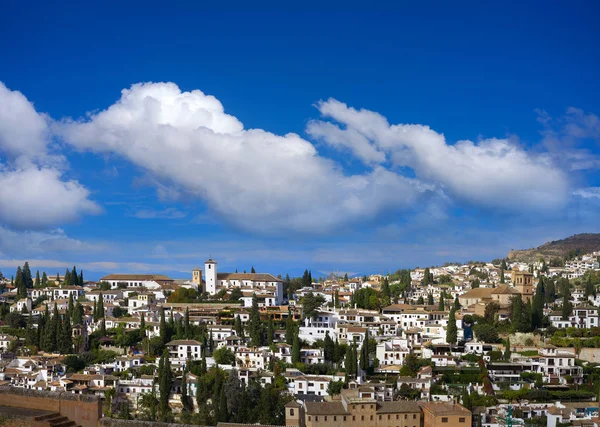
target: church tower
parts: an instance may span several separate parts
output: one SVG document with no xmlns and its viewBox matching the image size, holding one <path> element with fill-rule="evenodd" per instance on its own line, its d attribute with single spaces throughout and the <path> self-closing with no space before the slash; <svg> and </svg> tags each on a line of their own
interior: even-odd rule
<svg viewBox="0 0 600 427">
<path fill-rule="evenodd" d="M 217 282 L 217 263 L 210 258 L 205 262 L 205 282 L 206 286 L 205 291 L 211 295 L 215 295 L 217 291 L 216 292 Z"/>
</svg>

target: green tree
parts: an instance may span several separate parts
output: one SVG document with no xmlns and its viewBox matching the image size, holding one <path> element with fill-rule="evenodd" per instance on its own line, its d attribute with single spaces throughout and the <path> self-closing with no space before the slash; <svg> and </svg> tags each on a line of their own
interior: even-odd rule
<svg viewBox="0 0 600 427">
<path fill-rule="evenodd" d="M 263 325 L 260 318 L 260 314 L 258 306 L 258 301 L 255 293 L 252 299 L 252 306 L 250 310 L 250 314 L 248 323 L 249 335 L 251 341 L 251 345 L 256 347 L 262 346 L 263 342 Z"/>
<path fill-rule="evenodd" d="M 269 346 L 273 344 L 275 335 L 275 330 L 274 326 L 273 317 L 269 315 L 268 317 L 267 324 L 267 343 Z"/>
<path fill-rule="evenodd" d="M 434 298 L 432 294 L 430 293 L 428 293 L 427 298 L 427 304 L 430 305 L 434 305 Z"/>
<path fill-rule="evenodd" d="M 98 318 L 104 318 L 105 316 L 105 311 L 103 298 L 103 294 L 101 292 L 98 297 L 97 312 Z"/>
<path fill-rule="evenodd" d="M 167 326 L 165 316 L 165 312 L 163 307 L 161 307 L 160 321 L 159 326 L 159 335 L 161 339 L 161 343 L 163 347 L 169 342 L 170 338 L 168 335 Z"/>
<path fill-rule="evenodd" d="M 324 296 L 318 295 L 316 296 L 311 292 L 305 295 L 302 299 L 301 303 L 302 303 L 303 315 L 304 319 L 309 318 L 315 319 L 318 316 L 319 310 L 325 302 Z"/>
<path fill-rule="evenodd" d="M 167 350 L 165 349 L 159 361 L 158 377 L 159 387 L 159 406 L 158 404 L 159 421 L 166 422 L 170 420 L 170 415 L 169 398 L 172 387 L 172 373 L 170 365 L 169 356 Z"/>
<path fill-rule="evenodd" d="M 293 319 L 293 315 L 291 311 L 288 306 L 288 315 L 286 319 L 286 331 L 285 335 L 286 343 L 290 345 L 292 345 L 294 337 L 297 327 L 296 328 L 296 323 Z"/>
<path fill-rule="evenodd" d="M 423 296 L 419 296 L 418 300 L 417 298 L 417 303 L 418 305 L 422 305 L 424 304 L 424 300 Z"/>
<path fill-rule="evenodd" d="M 533 298 L 532 311 L 532 316 L 531 320 L 532 328 L 535 329 L 542 327 L 544 313 L 543 315 L 545 296 L 544 280 L 540 277 L 540 279 L 537 285 L 535 294 Z"/>
<path fill-rule="evenodd" d="M 445 292 L 442 291 L 442 293 L 440 295 L 438 307 L 438 311 L 445 311 Z"/>
<path fill-rule="evenodd" d="M 562 311 L 561 309 L 562 316 L 562 320 L 568 320 L 568 319 L 572 313 L 573 306 L 570 300 L 571 296 L 570 285 L 568 281 L 563 285 L 562 294 L 563 298 Z"/>
<path fill-rule="evenodd" d="M 446 342 L 451 346 L 455 345 L 457 341 L 457 328 L 455 314 L 455 310 L 454 308 L 450 310 L 448 324 L 446 334 Z"/>
<path fill-rule="evenodd" d="M 236 315 L 235 319 L 234 328 L 238 337 L 243 338 L 244 338 L 244 329 L 242 324 L 241 319 L 239 315 Z"/>
<path fill-rule="evenodd" d="M 22 272 L 23 276 L 23 280 L 26 288 L 28 289 L 33 288 L 34 283 L 33 280 L 32 275 L 29 264 L 27 261 L 24 264 Z"/>
<path fill-rule="evenodd" d="M 48 283 L 48 278 L 46 272 L 43 272 L 42 274 L 41 285 L 42 287 L 46 287 Z"/>
<path fill-rule="evenodd" d="M 39 288 L 41 285 L 41 280 L 39 270 L 36 270 L 36 275 L 34 285 L 35 288 Z"/>
<path fill-rule="evenodd" d="M 506 342 L 505 349 L 503 355 L 504 360 L 505 360 L 509 361 L 510 359 L 511 354 L 510 345 L 510 337 L 507 337 Z"/>
<path fill-rule="evenodd" d="M 299 337 L 297 332 L 295 331 L 293 338 L 292 349 L 292 362 L 293 364 L 300 363 L 300 358 L 301 354 L 300 350 L 300 342 Z"/>
</svg>

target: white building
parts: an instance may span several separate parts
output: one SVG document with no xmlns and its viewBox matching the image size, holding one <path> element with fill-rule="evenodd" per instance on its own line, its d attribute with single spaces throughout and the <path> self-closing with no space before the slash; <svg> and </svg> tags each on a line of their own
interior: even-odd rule
<svg viewBox="0 0 600 427">
<path fill-rule="evenodd" d="M 222 289 L 229 290 L 233 288 L 240 288 L 243 290 L 252 290 L 256 293 L 265 296 L 265 305 L 280 305 L 284 303 L 283 286 L 283 280 L 266 273 L 218 273 L 217 268 L 217 262 L 209 258 L 205 263 L 205 291 L 213 296 Z M 197 275 L 198 268 L 192 273 Z"/>
<path fill-rule="evenodd" d="M 101 278 L 100 281 L 109 283 L 112 289 L 123 288 L 137 288 L 141 287 L 149 289 L 156 289 L 161 287 L 161 285 L 168 285 L 173 284 L 174 280 L 164 275 L 150 274 L 111 274 Z"/>
</svg>

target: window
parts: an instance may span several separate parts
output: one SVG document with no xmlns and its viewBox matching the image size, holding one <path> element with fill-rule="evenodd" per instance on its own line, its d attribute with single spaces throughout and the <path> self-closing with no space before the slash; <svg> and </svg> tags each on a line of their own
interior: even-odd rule
<svg viewBox="0 0 600 427">
<path fill-rule="evenodd" d="M 356 416 L 353 415 L 352 418 L 353 422 L 354 421 L 356 420 Z"/>
<path fill-rule="evenodd" d="M 333 419 L 335 421 L 337 421 L 337 416 L 334 416 Z"/>
<path fill-rule="evenodd" d="M 380 414 L 379 416 L 379 420 L 382 420 L 382 416 Z"/>
<path fill-rule="evenodd" d="M 324 421 L 327 421 L 328 417 L 326 415 L 324 418 Z"/>
<path fill-rule="evenodd" d="M 344 416 L 343 419 L 343 421 L 346 421 L 346 416 Z"/>
<path fill-rule="evenodd" d="M 406 413 L 404 416 L 405 421 L 406 420 L 408 416 L 407 415 Z"/>
<path fill-rule="evenodd" d="M 364 415 L 361 416 L 361 421 L 364 421 Z"/>
<path fill-rule="evenodd" d="M 396 419 L 398 420 L 399 419 L 399 415 L 397 413 L 396 415 Z"/>
<path fill-rule="evenodd" d="M 391 419 L 391 415 L 388 415 L 388 418 L 386 419 L 390 420 Z"/>
<path fill-rule="evenodd" d="M 413 419 L 416 419 L 416 414 L 413 414 Z"/>
<path fill-rule="evenodd" d="M 316 416 L 315 419 L 315 421 L 319 422 L 318 421 L 318 416 Z"/>
<path fill-rule="evenodd" d="M 373 415 L 371 415 L 370 418 L 371 422 L 373 419 Z"/>
<path fill-rule="evenodd" d="M 311 421 L 311 416 L 308 416 L 308 420 Z"/>
<path fill-rule="evenodd" d="M 290 416 L 294 416 L 294 409 L 290 409 Z"/>
<path fill-rule="evenodd" d="M 465 421 L 465 417 L 460 417 L 459 420 L 460 423 L 464 423 Z"/>
<path fill-rule="evenodd" d="M 446 417 L 442 417 L 442 423 L 448 423 L 448 418 Z"/>
</svg>

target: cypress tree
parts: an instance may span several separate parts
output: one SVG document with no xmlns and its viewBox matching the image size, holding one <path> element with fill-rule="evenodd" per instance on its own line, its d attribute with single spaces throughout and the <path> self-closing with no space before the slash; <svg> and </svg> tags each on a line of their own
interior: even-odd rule
<svg viewBox="0 0 600 427">
<path fill-rule="evenodd" d="M 292 362 L 293 364 L 300 363 L 301 356 L 300 347 L 300 343 L 298 333 L 294 333 L 293 339 L 292 350 Z"/>
<path fill-rule="evenodd" d="M 106 327 L 105 320 L 103 317 L 100 324 L 100 333 L 103 337 L 107 335 L 106 331 Z"/>
<path fill-rule="evenodd" d="M 243 338 L 244 338 L 244 329 L 242 324 L 241 319 L 239 315 L 236 315 L 234 326 L 234 328 L 238 337 Z"/>
<path fill-rule="evenodd" d="M 26 261 L 24 264 L 22 272 L 23 272 L 23 279 L 26 288 L 33 288 L 33 280 L 31 272 L 29 265 L 30 264 Z"/>
<path fill-rule="evenodd" d="M 188 339 L 192 338 L 192 333 L 190 323 L 189 313 L 189 309 L 187 307 L 185 312 L 184 319 L 183 330 L 184 336 L 187 340 Z"/>
<path fill-rule="evenodd" d="M 187 377 L 187 363 L 182 374 L 181 387 L 181 399 L 183 410 L 183 412 L 190 412 L 190 401 L 188 392 Z"/>
<path fill-rule="evenodd" d="M 46 273 L 45 270 L 42 274 L 41 285 L 42 287 L 46 287 L 48 283 L 48 278 Z"/>
<path fill-rule="evenodd" d="M 455 310 L 453 307 L 450 311 L 447 329 L 446 334 L 446 342 L 451 346 L 455 345 L 457 341 L 457 328 L 455 314 Z"/>
<path fill-rule="evenodd" d="M 145 331 L 146 327 L 145 318 L 144 314 L 142 313 L 140 317 L 140 329 L 141 331 Z"/>
<path fill-rule="evenodd" d="M 159 331 L 159 335 L 161 339 L 163 346 L 168 342 L 169 342 L 168 336 L 167 327 L 165 319 L 165 315 L 164 308 L 161 307 L 161 313 Z"/>
<path fill-rule="evenodd" d="M 75 325 L 82 325 L 83 323 L 83 306 L 78 302 L 80 301 L 76 301 L 73 311 L 72 316 L 72 324 Z"/>
<path fill-rule="evenodd" d="M 365 333 L 365 338 L 361 348 L 360 367 L 362 371 L 367 371 L 369 368 L 369 334 L 368 327 Z"/>
<path fill-rule="evenodd" d="M 95 322 L 96 321 L 98 320 L 97 300 L 94 300 L 93 308 L 93 312 L 92 314 Z"/>
<path fill-rule="evenodd" d="M 267 327 L 267 342 L 269 346 L 273 344 L 274 340 L 275 333 L 274 324 L 272 316 L 268 316 Z"/>
<path fill-rule="evenodd" d="M 533 330 L 542 326 L 543 316 L 543 312 L 545 297 L 545 292 L 543 279 L 541 277 L 537 285 L 535 294 L 533 298 L 532 311 L 532 324 Z"/>
<path fill-rule="evenodd" d="M 439 311 L 445 311 L 445 300 L 444 302 L 445 297 L 445 293 L 443 291 L 440 295 L 439 303 L 438 308 Z"/>
<path fill-rule="evenodd" d="M 168 352 L 165 348 L 159 361 L 158 377 L 159 385 L 159 421 L 164 422 L 168 421 L 170 412 L 169 401 L 172 385 L 172 375 Z"/>
<path fill-rule="evenodd" d="M 14 285 L 17 289 L 17 294 L 19 298 L 25 298 L 27 295 L 26 287 L 24 281 L 24 276 L 20 266 L 18 266 L 17 269 L 15 277 Z"/>
<path fill-rule="evenodd" d="M 73 268 L 71 272 L 71 285 L 77 285 L 79 284 L 79 280 L 77 271 L 75 266 L 73 266 Z"/>
<path fill-rule="evenodd" d="M 455 310 L 459 310 L 461 307 L 461 306 L 460 302 L 458 298 L 458 295 L 456 295 L 454 302 L 454 308 Z"/>
<path fill-rule="evenodd" d="M 84 286 L 83 270 L 80 270 L 78 280 L 78 285 L 82 287 Z"/>
<path fill-rule="evenodd" d="M 285 339 L 287 344 L 291 345 L 293 342 L 293 338 L 295 333 L 296 327 L 295 323 L 293 319 L 293 315 L 289 307 L 288 308 L 288 316 L 286 320 L 286 326 Z"/>
<path fill-rule="evenodd" d="M 251 273 L 254 274 L 256 273 L 254 266 L 252 266 L 251 269 Z"/>
<path fill-rule="evenodd" d="M 510 348 L 510 337 L 507 337 L 506 342 L 505 350 L 504 351 L 503 358 L 508 361 L 509 360 L 510 360 L 511 353 Z"/>
<path fill-rule="evenodd" d="M 41 284 L 41 282 L 39 270 L 36 271 L 36 276 L 35 280 L 34 285 L 35 288 L 39 288 Z"/>
<path fill-rule="evenodd" d="M 70 297 L 69 298 L 67 313 L 67 317 L 71 317 L 73 316 L 74 308 L 73 299 L 74 298 Z"/>
<path fill-rule="evenodd" d="M 434 305 L 434 299 L 432 294 L 430 293 L 428 293 L 427 300 L 427 304 L 430 305 Z"/>
<path fill-rule="evenodd" d="M 568 320 L 572 312 L 573 307 L 571 301 L 570 303 L 571 294 L 570 289 L 570 285 L 568 281 L 565 281 L 562 292 L 563 296 L 562 315 L 562 320 Z"/>
<path fill-rule="evenodd" d="M 98 308 L 97 306 L 98 313 L 98 317 L 103 318 L 105 317 L 105 312 L 103 298 L 103 294 L 101 293 L 99 294 L 98 303 Z"/>
<path fill-rule="evenodd" d="M 71 273 L 68 268 L 67 270 L 66 268 L 63 284 L 63 286 L 70 286 L 71 284 Z"/>
<path fill-rule="evenodd" d="M 252 306 L 250 311 L 249 326 L 249 333 L 251 341 L 251 345 L 257 347 L 262 345 L 263 326 L 260 317 L 257 298 L 254 293 L 252 301 Z"/>
</svg>

